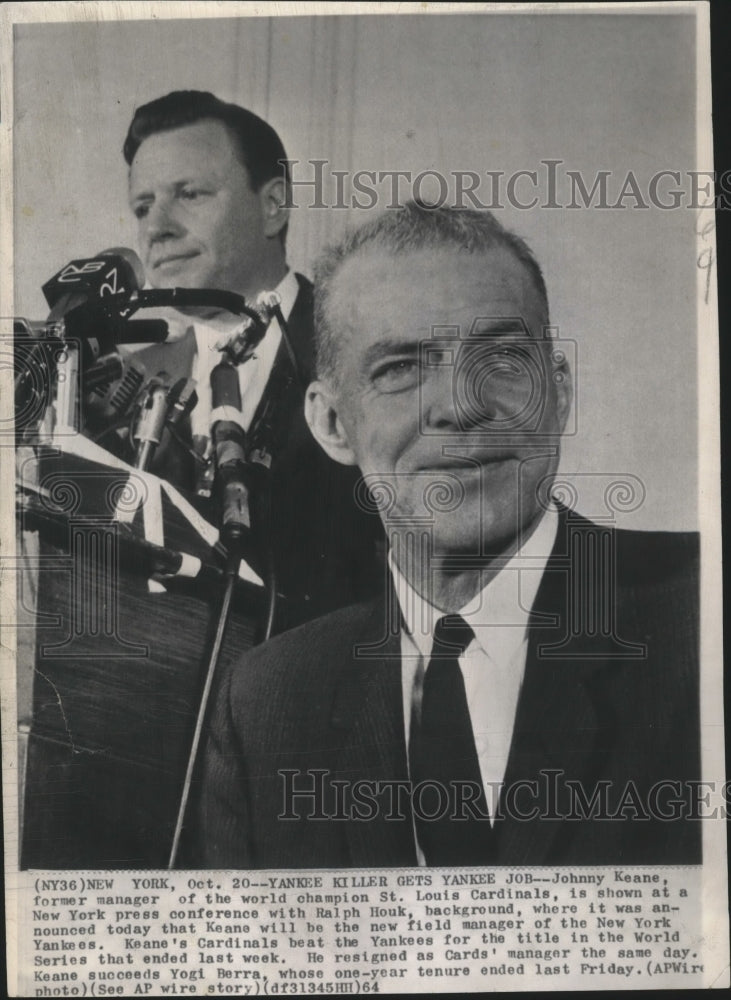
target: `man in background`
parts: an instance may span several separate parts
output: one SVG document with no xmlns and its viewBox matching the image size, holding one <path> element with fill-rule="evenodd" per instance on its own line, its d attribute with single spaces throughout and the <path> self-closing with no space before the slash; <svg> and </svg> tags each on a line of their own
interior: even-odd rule
<svg viewBox="0 0 731 1000">
<path fill-rule="evenodd" d="M 288 172 L 285 149 L 275 130 L 252 112 L 203 92 L 179 90 L 137 108 L 124 144 L 124 157 L 129 166 L 129 200 L 138 223 L 139 248 L 148 282 L 155 288 L 173 287 L 219 289 L 241 294 L 253 306 L 261 292 L 274 291 L 279 296 L 294 359 L 276 319 L 272 320 L 252 359 L 239 366 L 243 427 L 251 444 L 263 435 L 275 435 L 269 496 L 252 496 L 253 506 L 266 514 L 249 559 L 261 572 L 265 548 L 271 545 L 279 592 L 287 598 L 278 628 L 290 625 L 362 597 L 375 587 L 377 520 L 358 509 L 353 496 L 356 475 L 326 457 L 314 441 L 303 416 L 303 390 L 313 375 L 312 283 L 287 267 L 286 253 Z M 150 347 L 134 355 L 150 376 L 163 370 L 172 382 L 192 375 L 199 400 L 183 433 L 183 443 L 167 434 L 150 469 L 185 490 L 201 492 L 210 470 L 210 372 L 220 358 L 216 343 L 240 322 L 235 316 L 207 311 L 183 322 L 184 333 L 165 345 Z"/>
<path fill-rule="evenodd" d="M 32 725 L 24 819 L 23 865 L 33 867 L 161 867 L 169 856 L 203 681 L 223 592 L 205 573 L 150 594 L 148 549 L 130 545 L 140 537 L 108 522 L 118 494 L 110 488 L 105 453 L 168 480 L 215 529 L 221 524 L 215 480 L 211 483 L 213 407 L 211 373 L 222 357 L 217 345 L 241 327 L 242 318 L 223 309 L 194 307 L 181 312 L 165 307 L 168 338 L 163 344 L 119 346 L 124 378 L 90 388 L 83 399 L 84 435 L 96 440 L 89 476 L 83 456 L 44 455 L 41 477 L 62 474 L 85 502 L 76 523 L 83 541 L 73 549 L 74 571 L 65 591 L 50 570 L 40 574 L 38 607 L 58 620 L 59 640 L 31 651 L 27 661 L 36 663 L 28 713 Z M 288 220 L 286 153 L 274 129 L 251 112 L 204 92 L 171 93 L 137 109 L 124 145 L 131 207 L 138 221 L 140 254 L 146 272 L 135 279 L 159 289 L 218 289 L 255 307 L 260 292 L 277 292 L 284 324 L 274 317 L 250 360 L 224 372 L 234 411 L 245 433 L 248 452 L 264 444 L 273 460 L 267 473 L 246 454 L 251 528 L 243 541 L 243 559 L 278 596 L 266 605 L 254 588 L 237 588 L 221 654 L 224 661 L 267 630 L 281 631 L 352 601 L 375 587 L 378 517 L 366 515 L 354 501 L 357 473 L 331 460 L 315 442 L 304 418 L 304 390 L 313 373 L 312 285 L 287 266 L 285 239 Z M 138 476 L 143 505 L 132 512 L 150 541 L 210 562 L 222 556 L 200 540 L 193 511 L 180 512 L 165 490 L 160 504 Z M 173 433 L 166 427 L 151 462 L 134 440 L 154 391 L 164 418 L 170 409 L 170 389 L 194 380 L 198 402 Z M 73 653 L 63 633 L 73 613 Z M 55 534 L 42 543 L 57 555 Z"/>
</svg>

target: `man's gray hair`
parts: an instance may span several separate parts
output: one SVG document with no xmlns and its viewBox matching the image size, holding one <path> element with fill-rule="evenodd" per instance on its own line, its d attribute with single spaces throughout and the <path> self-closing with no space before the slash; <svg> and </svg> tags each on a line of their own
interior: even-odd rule
<svg viewBox="0 0 731 1000">
<path fill-rule="evenodd" d="M 340 242 L 325 249 L 315 265 L 315 304 L 316 364 L 318 376 L 337 381 L 336 361 L 339 331 L 332 329 L 328 314 L 333 281 L 338 271 L 349 258 L 362 250 L 377 248 L 395 255 L 428 248 L 453 247 L 467 253 L 476 253 L 501 248 L 505 249 L 524 265 L 539 295 L 545 310 L 545 323 L 549 318 L 547 291 L 541 269 L 532 251 L 522 238 L 504 228 L 490 211 L 448 207 L 433 207 L 412 201 L 395 210 L 389 210 L 374 219 L 348 231 Z"/>
</svg>

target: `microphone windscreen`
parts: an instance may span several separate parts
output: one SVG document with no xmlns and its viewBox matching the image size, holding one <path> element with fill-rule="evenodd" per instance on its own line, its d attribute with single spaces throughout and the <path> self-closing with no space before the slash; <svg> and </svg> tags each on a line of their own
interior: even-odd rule
<svg viewBox="0 0 731 1000">
<path fill-rule="evenodd" d="M 126 248 L 114 248 L 100 252 L 94 257 L 72 260 L 43 285 L 42 290 L 50 309 L 49 321 L 56 322 L 72 310 L 91 301 L 99 300 L 107 296 L 138 291 L 144 284 L 144 270 L 137 254 Z"/>
<path fill-rule="evenodd" d="M 120 257 L 127 262 L 134 280 L 134 284 L 132 288 L 126 290 L 131 291 L 138 290 L 144 287 L 146 279 L 144 267 L 138 255 L 132 249 L 124 247 L 114 247 L 100 252 L 99 256 L 108 257 Z"/>
<path fill-rule="evenodd" d="M 235 366 L 221 362 L 214 367 L 210 377 L 212 410 L 214 411 L 222 407 L 231 407 L 240 412 L 242 404 L 238 371 Z"/>
</svg>

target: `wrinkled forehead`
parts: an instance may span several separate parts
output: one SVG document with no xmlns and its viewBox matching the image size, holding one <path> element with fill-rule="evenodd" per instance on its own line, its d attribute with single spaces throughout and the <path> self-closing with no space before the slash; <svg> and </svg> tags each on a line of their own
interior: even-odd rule
<svg viewBox="0 0 731 1000">
<path fill-rule="evenodd" d="M 545 303 L 528 268 L 510 250 L 500 247 L 470 253 L 455 245 L 395 252 L 374 246 L 358 251 L 343 263 L 332 279 L 328 304 L 328 321 L 336 335 L 362 335 L 396 323 L 420 336 L 434 336 L 435 329 L 457 327 L 463 337 L 470 329 L 481 330 L 493 324 L 511 325 L 518 333 L 521 328 L 537 339 L 542 337 L 542 328 L 548 320 Z"/>
</svg>

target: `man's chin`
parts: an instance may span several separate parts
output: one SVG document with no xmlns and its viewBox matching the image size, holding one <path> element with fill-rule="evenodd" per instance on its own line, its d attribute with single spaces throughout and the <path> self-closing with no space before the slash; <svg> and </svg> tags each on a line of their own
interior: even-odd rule
<svg viewBox="0 0 731 1000">
<path fill-rule="evenodd" d="M 432 556 L 484 561 L 488 563 L 497 558 L 515 551 L 518 546 L 518 539 L 515 532 L 488 533 L 482 534 L 471 531 L 458 531 L 442 532 L 435 530 L 432 535 Z"/>
<path fill-rule="evenodd" d="M 466 507 L 449 514 L 438 515 L 431 526 L 432 551 L 435 556 L 447 556 L 475 558 L 488 563 L 495 559 L 510 555 L 518 549 L 535 527 L 536 516 L 533 511 L 528 517 L 516 510 L 470 510 Z"/>
<path fill-rule="evenodd" d="M 163 289 L 181 288 L 194 289 L 205 289 L 219 287 L 214 284 L 211 284 L 203 274 L 199 275 L 187 270 L 181 269 L 177 271 L 166 273 L 154 273 L 151 282 L 154 288 Z"/>
</svg>

